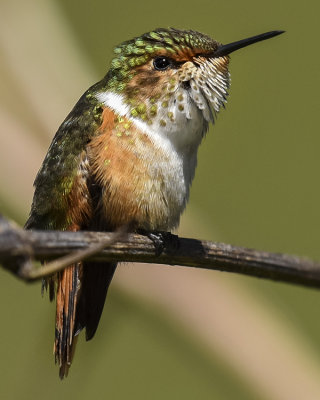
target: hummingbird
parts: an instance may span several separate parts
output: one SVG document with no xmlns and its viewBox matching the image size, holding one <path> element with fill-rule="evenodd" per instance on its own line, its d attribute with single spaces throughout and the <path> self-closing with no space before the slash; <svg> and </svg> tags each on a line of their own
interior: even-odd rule
<svg viewBox="0 0 320 400">
<path fill-rule="evenodd" d="M 105 77 L 86 91 L 61 125 L 55 135 L 34 183 L 35 190 L 29 217 L 25 229 L 80 231 L 113 231 L 129 223 L 133 231 L 154 232 L 170 231 L 178 226 L 180 217 L 188 201 L 190 186 L 194 176 L 197 162 L 197 150 L 208 128 L 227 99 L 230 82 L 229 63 L 231 53 L 248 45 L 274 37 L 284 31 L 273 31 L 224 45 L 204 34 L 191 30 L 184 30 L 159 28 L 123 43 L 115 48 L 110 68 Z M 104 305 L 108 289 L 116 268 L 116 262 L 101 263 L 84 261 L 72 265 L 42 282 L 42 292 L 48 289 L 50 301 L 56 298 L 56 311 L 54 353 L 61 379 L 67 376 L 72 360 L 78 335 L 83 328 L 86 332 L 86 340 L 90 340 L 96 332 Z"/>
</svg>

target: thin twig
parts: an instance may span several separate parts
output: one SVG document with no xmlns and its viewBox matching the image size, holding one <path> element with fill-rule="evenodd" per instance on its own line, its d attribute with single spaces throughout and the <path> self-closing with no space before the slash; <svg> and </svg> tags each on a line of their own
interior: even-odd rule
<svg viewBox="0 0 320 400">
<path fill-rule="evenodd" d="M 42 268 L 34 268 L 30 269 L 29 265 L 23 267 L 20 271 L 19 275 L 23 278 L 27 280 L 37 280 L 53 274 L 62 270 L 72 264 L 76 263 L 85 259 L 99 252 L 105 248 L 121 240 L 125 239 L 125 235 L 127 231 L 126 227 L 122 227 L 114 232 L 109 234 L 111 235 L 96 243 L 88 245 L 89 247 L 76 251 L 70 253 L 44 265 Z"/>
<path fill-rule="evenodd" d="M 223 244 L 184 238 L 180 238 L 166 244 L 163 252 L 158 256 L 153 242 L 145 236 L 130 234 L 124 240 L 122 232 L 114 233 L 91 232 L 33 231 L 26 232 L 0 217 L 0 263 L 17 276 L 27 281 L 40 279 L 84 258 L 100 261 L 119 261 L 151 263 L 186 266 L 231 272 L 318 288 L 320 288 L 320 264 L 309 260 L 284 254 L 276 254 Z M 30 256 L 35 260 L 45 260 L 49 261 L 58 257 L 65 257 L 42 268 L 30 267 Z"/>
</svg>

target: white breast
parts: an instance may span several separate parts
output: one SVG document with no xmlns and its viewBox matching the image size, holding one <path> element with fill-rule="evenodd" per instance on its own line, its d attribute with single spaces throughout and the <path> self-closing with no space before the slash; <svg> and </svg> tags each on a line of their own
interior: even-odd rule
<svg viewBox="0 0 320 400">
<path fill-rule="evenodd" d="M 124 103 L 122 95 L 117 94 L 110 92 L 102 92 L 97 94 L 97 99 L 105 106 L 110 107 L 113 111 L 119 115 L 127 118 L 139 129 L 147 135 L 154 144 L 154 146 L 163 152 L 166 156 L 166 160 L 153 162 L 149 159 L 149 172 L 152 177 L 160 174 L 164 177 L 162 193 L 166 200 L 160 204 L 166 203 L 167 207 L 166 213 L 168 214 L 164 226 L 157 226 L 156 229 L 163 230 L 172 229 L 178 225 L 181 213 L 184 209 L 189 196 L 189 190 L 195 171 L 197 160 L 197 150 L 203 136 L 207 128 L 208 124 L 205 120 L 202 113 L 191 101 L 188 105 L 188 109 L 184 108 L 183 112 L 180 112 L 173 99 L 165 110 L 161 110 L 150 125 L 140 119 L 131 116 L 130 109 L 128 105 Z M 146 188 L 149 203 L 150 202 L 155 204 L 151 205 L 157 207 L 157 199 L 158 193 L 152 193 L 153 187 Z"/>
</svg>

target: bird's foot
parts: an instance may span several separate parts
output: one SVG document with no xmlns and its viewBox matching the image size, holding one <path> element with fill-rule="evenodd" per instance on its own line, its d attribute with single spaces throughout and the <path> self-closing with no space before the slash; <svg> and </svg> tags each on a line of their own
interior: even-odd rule
<svg viewBox="0 0 320 400">
<path fill-rule="evenodd" d="M 175 252 L 179 247 L 179 236 L 175 235 L 170 232 L 160 231 L 147 231 L 139 228 L 138 233 L 148 237 L 153 243 L 154 244 L 156 256 L 160 256 L 164 250 L 165 249 L 169 252 Z"/>
</svg>

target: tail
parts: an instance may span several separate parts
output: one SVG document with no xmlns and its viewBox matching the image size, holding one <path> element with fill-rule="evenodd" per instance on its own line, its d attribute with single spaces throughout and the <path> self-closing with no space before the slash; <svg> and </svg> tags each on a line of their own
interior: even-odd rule
<svg viewBox="0 0 320 400">
<path fill-rule="evenodd" d="M 77 340 L 77 336 L 82 329 L 86 328 L 86 340 L 90 340 L 94 335 L 98 326 L 103 309 L 108 289 L 117 265 L 113 263 L 104 264 L 106 263 L 85 262 L 76 264 L 70 266 L 58 274 L 56 302 L 56 322 L 54 351 L 56 363 L 59 365 L 59 375 L 61 379 L 67 376 L 73 357 Z"/>
</svg>

